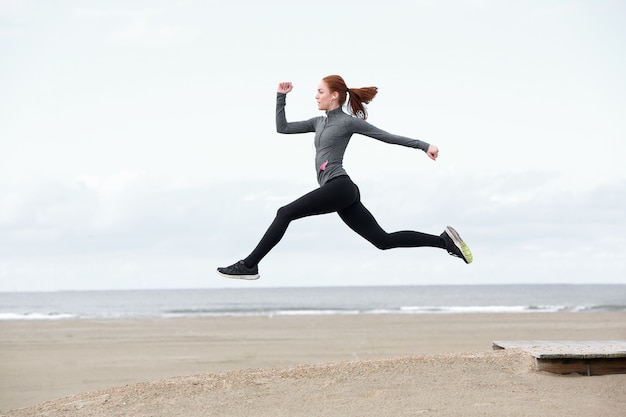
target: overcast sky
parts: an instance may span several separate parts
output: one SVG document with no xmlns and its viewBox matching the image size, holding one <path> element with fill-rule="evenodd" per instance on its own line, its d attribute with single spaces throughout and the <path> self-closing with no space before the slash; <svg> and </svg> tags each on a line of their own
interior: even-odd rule
<svg viewBox="0 0 626 417">
<path fill-rule="evenodd" d="M 0 0 L 0 291 L 132 288 L 194 288 L 268 286 L 530 283 L 626 283 L 626 1 L 489 1 L 240 1 L 62 1 Z M 428 248 L 379 251 L 348 229 L 334 214 L 293 222 L 282 242 L 260 264 L 261 279 L 253 283 L 221 279 L 214 270 L 247 256 L 265 231 L 278 208 L 316 187 L 311 135 L 278 135 L 274 126 L 275 92 L 279 81 L 293 81 L 295 90 L 288 96 L 287 120 L 296 121 L 320 115 L 313 97 L 322 76 L 341 74 L 350 87 L 377 86 L 380 93 L 369 106 L 369 122 L 390 132 L 423 140 L 440 146 L 440 159 L 431 162 L 422 152 L 354 136 L 346 154 L 345 167 L 361 190 L 362 200 L 388 232 L 407 228 L 439 235 L 447 224 L 455 227 L 473 249 L 475 262 L 469 266 L 440 250 Z"/>
</svg>

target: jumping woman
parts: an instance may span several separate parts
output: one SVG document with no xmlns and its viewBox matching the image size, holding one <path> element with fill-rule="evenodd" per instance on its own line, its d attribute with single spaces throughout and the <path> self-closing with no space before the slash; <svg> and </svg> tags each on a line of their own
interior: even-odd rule
<svg viewBox="0 0 626 417">
<path fill-rule="evenodd" d="M 381 250 L 402 247 L 435 247 L 445 249 L 449 254 L 462 259 L 468 265 L 473 259 L 470 249 L 453 228 L 448 226 L 440 236 L 414 231 L 403 231 L 388 233 L 382 229 L 372 215 L 361 202 L 359 190 L 343 168 L 343 156 L 352 135 L 356 133 L 385 142 L 422 150 L 434 161 L 438 155 L 438 147 L 422 141 L 388 133 L 366 122 L 367 114 L 364 104 L 369 103 L 377 94 L 377 87 L 348 88 L 343 78 L 337 75 L 331 75 L 324 78 L 319 85 L 316 96 L 319 110 L 325 111 L 326 115 L 299 122 L 287 122 L 285 113 L 286 95 L 294 89 L 291 82 L 280 82 L 277 89 L 276 126 L 278 133 L 293 134 L 315 132 L 315 167 L 319 187 L 278 210 L 274 220 L 254 250 L 245 258 L 230 266 L 217 268 L 218 273 L 229 278 L 252 280 L 259 279 L 258 264 L 283 237 L 291 221 L 309 216 L 337 212 L 341 219 L 353 230 Z M 344 112 L 341 107 L 347 102 L 351 115 Z"/>
</svg>

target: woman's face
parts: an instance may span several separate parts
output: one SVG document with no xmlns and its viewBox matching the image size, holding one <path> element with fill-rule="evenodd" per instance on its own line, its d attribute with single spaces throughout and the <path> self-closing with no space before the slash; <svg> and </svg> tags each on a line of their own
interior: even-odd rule
<svg viewBox="0 0 626 417">
<path fill-rule="evenodd" d="M 338 107 L 337 98 L 338 94 L 335 92 L 331 93 L 326 83 L 322 81 L 319 85 L 315 98 L 318 104 L 318 110 L 332 110 Z"/>
</svg>

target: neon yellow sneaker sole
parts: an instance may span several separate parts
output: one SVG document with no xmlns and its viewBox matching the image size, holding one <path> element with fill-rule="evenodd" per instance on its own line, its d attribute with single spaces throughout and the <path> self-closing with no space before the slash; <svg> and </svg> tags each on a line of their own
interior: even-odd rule
<svg viewBox="0 0 626 417">
<path fill-rule="evenodd" d="M 455 229 L 450 226 L 446 226 L 445 232 L 452 240 L 454 244 L 459 251 L 462 256 L 459 256 L 459 254 L 451 253 L 453 255 L 459 257 L 464 260 L 466 264 L 470 264 L 473 260 L 473 256 L 471 251 L 469 247 L 463 240 Z"/>
</svg>

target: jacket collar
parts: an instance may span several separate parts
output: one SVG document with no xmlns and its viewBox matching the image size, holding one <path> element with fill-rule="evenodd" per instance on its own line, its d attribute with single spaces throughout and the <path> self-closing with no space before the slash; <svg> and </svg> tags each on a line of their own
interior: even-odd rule
<svg viewBox="0 0 626 417">
<path fill-rule="evenodd" d="M 343 113 L 342 107 L 341 106 L 329 111 L 326 111 L 327 118 L 328 117 L 332 117 L 330 116 L 335 115 Z"/>
</svg>

